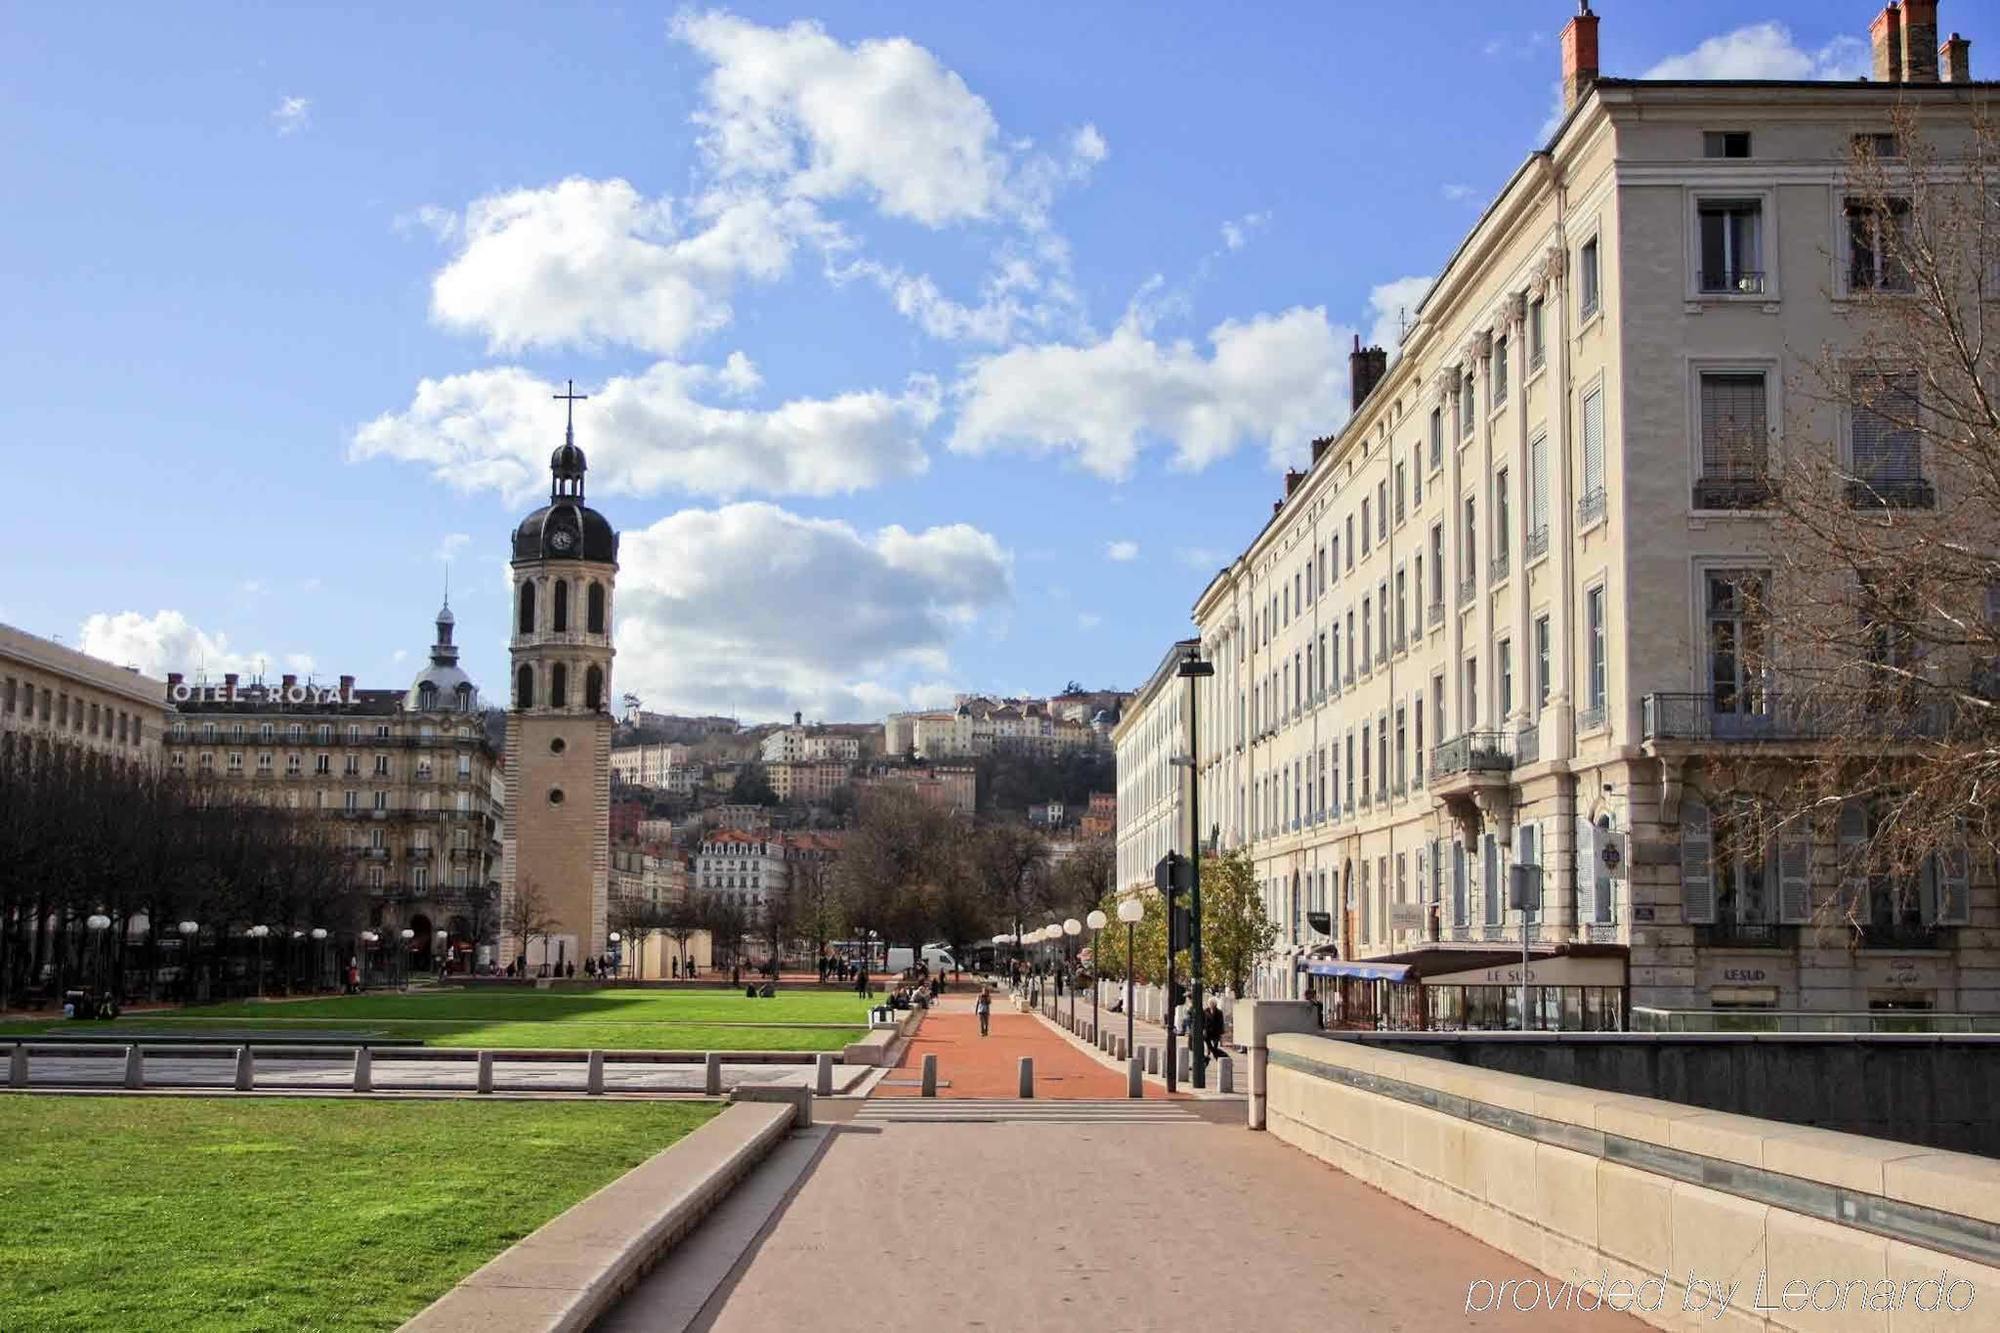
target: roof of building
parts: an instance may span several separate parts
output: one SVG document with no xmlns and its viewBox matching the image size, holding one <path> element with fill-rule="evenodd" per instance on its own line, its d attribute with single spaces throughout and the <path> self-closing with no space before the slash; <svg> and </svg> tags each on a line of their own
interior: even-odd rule
<svg viewBox="0 0 2000 1333">
<path fill-rule="evenodd" d="M 4 624 L 0 624 L 0 656 L 87 682 L 98 687 L 156 707 L 164 704 L 166 688 L 165 682 L 140 674 L 135 668 L 121 666 Z"/>
</svg>

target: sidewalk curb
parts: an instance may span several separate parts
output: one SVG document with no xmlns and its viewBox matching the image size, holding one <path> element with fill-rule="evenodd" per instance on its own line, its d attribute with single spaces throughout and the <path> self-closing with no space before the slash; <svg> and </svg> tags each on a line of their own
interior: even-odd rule
<svg viewBox="0 0 2000 1333">
<path fill-rule="evenodd" d="M 583 1333 L 793 1130 L 796 1108 L 784 1102 L 736 1102 L 712 1120 L 564 1212 L 482 1266 L 401 1327 L 419 1333 L 486 1333 L 501 1327 L 513 1333 Z"/>
</svg>

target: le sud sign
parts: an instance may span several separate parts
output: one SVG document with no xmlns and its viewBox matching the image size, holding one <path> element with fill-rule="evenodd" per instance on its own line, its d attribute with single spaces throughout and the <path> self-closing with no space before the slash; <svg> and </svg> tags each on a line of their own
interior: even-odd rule
<svg viewBox="0 0 2000 1333">
<path fill-rule="evenodd" d="M 169 702 L 176 704 L 229 703 L 249 703 L 266 705 L 335 706 L 355 703 L 354 690 L 350 682 L 333 687 L 297 683 L 273 685 L 256 684 L 240 685 L 232 681 L 217 685 L 177 682 L 170 683 L 167 693 Z"/>
</svg>

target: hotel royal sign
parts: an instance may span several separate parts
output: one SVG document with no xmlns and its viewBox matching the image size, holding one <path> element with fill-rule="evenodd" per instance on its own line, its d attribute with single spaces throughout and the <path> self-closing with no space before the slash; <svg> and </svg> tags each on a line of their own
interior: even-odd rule
<svg viewBox="0 0 2000 1333">
<path fill-rule="evenodd" d="M 229 681 L 219 684 L 188 683 L 183 681 L 171 681 L 167 691 L 168 702 L 176 704 L 245 703 L 267 705 L 336 706 L 355 703 L 355 692 L 350 678 L 335 687 L 295 682 L 272 685 L 258 683 L 244 684 Z"/>
</svg>

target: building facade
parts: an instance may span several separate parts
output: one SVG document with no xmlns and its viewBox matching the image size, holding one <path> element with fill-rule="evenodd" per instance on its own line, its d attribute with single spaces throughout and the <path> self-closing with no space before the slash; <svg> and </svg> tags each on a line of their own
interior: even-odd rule
<svg viewBox="0 0 2000 1333">
<path fill-rule="evenodd" d="M 801 714 L 795 714 L 793 725 L 779 730 L 764 738 L 761 744 L 761 758 L 766 764 L 820 762 L 837 762 L 851 764 L 860 760 L 863 742 L 858 735 L 831 731 L 820 725 L 809 726 L 803 723 Z"/>
<path fill-rule="evenodd" d="M 687 745 L 673 743 L 643 743 L 612 748 L 610 762 L 613 775 L 621 784 L 659 790 L 672 790 L 678 785 L 691 786 L 698 778 L 698 771 L 691 770 L 691 751 Z"/>
<path fill-rule="evenodd" d="M 825 804 L 838 791 L 849 786 L 854 764 L 843 760 L 791 760 L 771 763 L 767 765 L 767 774 L 774 793 L 781 802 L 801 804 Z"/>
<path fill-rule="evenodd" d="M 1199 644 L 1191 639 L 1175 643 L 1149 678 L 1133 696 L 1112 733 L 1117 775 L 1116 883 L 1121 893 L 1153 888 L 1156 863 L 1170 851 L 1190 852 L 1186 810 L 1186 765 L 1175 766 L 1173 757 L 1188 755 L 1187 710 L 1188 690 L 1176 673 L 1180 661 Z"/>
<path fill-rule="evenodd" d="M 159 761 L 166 708 L 166 683 L 5 625 L 0 625 L 0 762 L 33 756 L 45 760 L 65 752 L 106 756 L 123 761 L 151 764 Z"/>
<path fill-rule="evenodd" d="M 552 458 L 550 502 L 524 518 L 512 537 L 514 632 L 510 641 L 512 696 L 507 721 L 507 813 L 502 868 L 503 957 L 557 965 L 604 953 L 608 947 L 609 835 L 612 718 L 613 598 L 619 540 L 608 521 L 584 503 L 586 459 L 574 442 L 573 421 Z M 514 938 L 509 923 L 521 919 L 517 903 L 539 900 L 554 928 L 525 940 Z"/>
<path fill-rule="evenodd" d="M 1842 83 L 1705 83 L 1598 78 L 1595 17 L 1585 12 L 1562 34 L 1567 112 L 1552 140 L 1518 169 L 1416 309 L 1395 358 L 1356 347 L 1353 417 L 1292 474 L 1262 533 L 1203 589 L 1193 613 L 1215 675 L 1202 685 L 1199 761 L 1203 818 L 1252 855 L 1283 945 L 1258 978 L 1266 993 L 1298 993 L 1302 963 L 1353 1000 L 1352 1020 L 1509 1026 L 1525 935 L 1535 1022 L 1570 1027 L 1624 1026 L 1629 1008 L 1926 1009 L 1990 1012 L 2000 1007 L 2000 905 L 1987 872 L 1955 857 L 1926 873 L 1920 919 L 1884 911 L 1880 887 L 1844 885 L 1834 864 L 1849 818 L 1762 849 L 1721 847 L 1711 831 L 1745 758 L 1813 741 L 1774 724 L 1745 674 L 1746 608 L 1769 575 L 1766 497 L 1784 451 L 1837 441 L 1847 460 L 1884 457 L 1920 496 L 1926 462 L 1853 408 L 1785 400 L 1803 358 L 1851 340 L 1842 300 L 1860 287 L 1888 283 L 1847 175 L 1857 135 L 1893 155 L 1892 108 L 1914 104 L 1947 151 L 1993 85 L 1938 81 L 1936 64 L 1899 67 L 1877 31 L 1879 80 Z M 1935 48 L 1935 5 L 1903 5 L 1907 50 Z M 1509 907 L 1510 870 L 1534 867 L 1539 905 Z M 1121 762 L 1120 812 L 1141 817 Z M 1134 786 L 1160 761 L 1135 755 Z"/>
<path fill-rule="evenodd" d="M 439 611 L 429 662 L 406 689 L 356 689 L 351 675 L 322 687 L 288 674 L 272 685 L 226 673 L 218 684 L 189 680 L 182 672 L 169 673 L 164 692 L 172 707 L 161 748 L 169 770 L 267 804 L 340 824 L 352 878 L 370 902 L 368 926 L 382 932 L 412 929 L 416 968 L 429 969 L 438 930 L 459 959 L 490 941 L 498 882 L 501 810 L 493 796 L 499 760 L 486 734 L 479 693 L 457 663 L 453 615 L 447 606 Z"/>
<path fill-rule="evenodd" d="M 970 765 L 935 764 L 904 767 L 881 766 L 853 782 L 858 793 L 874 790 L 897 790 L 908 791 L 924 802 L 957 813 L 971 815 L 976 809 L 977 769 Z"/>
</svg>

